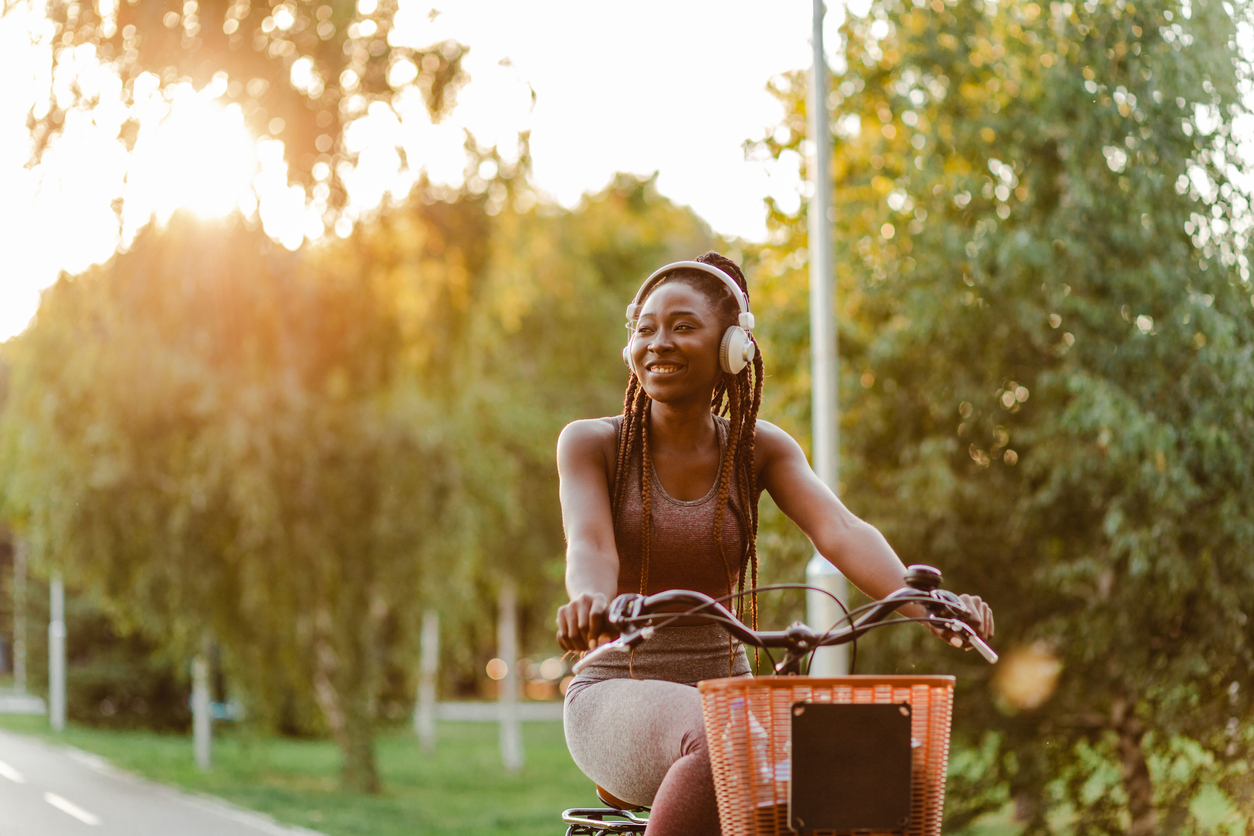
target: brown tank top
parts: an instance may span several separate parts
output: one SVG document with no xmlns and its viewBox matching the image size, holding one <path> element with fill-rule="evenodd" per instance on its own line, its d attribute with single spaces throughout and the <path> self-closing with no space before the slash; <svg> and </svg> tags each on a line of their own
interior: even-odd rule
<svg viewBox="0 0 1254 836">
<path fill-rule="evenodd" d="M 648 576 L 648 594 L 671 589 L 693 589 L 717 598 L 728 593 L 728 567 L 733 588 L 737 582 L 740 564 L 746 545 L 741 529 L 743 514 L 738 497 L 737 479 L 734 470 L 731 477 L 728 508 L 724 512 L 722 523 L 722 555 L 714 531 L 717 499 L 728 435 L 728 420 L 715 415 L 715 424 L 720 450 L 720 470 L 707 494 L 698 500 L 683 501 L 672 498 L 662 486 L 654 470 L 651 474 L 651 553 Z M 640 592 L 643 510 L 641 488 L 641 461 L 638 455 L 631 460 L 626 493 L 614 523 L 614 530 L 619 562 L 618 594 Z M 622 417 L 617 415 L 613 419 L 617 434 L 622 433 Z"/>
</svg>

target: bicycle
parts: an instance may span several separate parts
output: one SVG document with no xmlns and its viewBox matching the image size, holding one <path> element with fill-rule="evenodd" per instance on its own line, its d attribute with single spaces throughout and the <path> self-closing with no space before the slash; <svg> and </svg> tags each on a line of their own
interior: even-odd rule
<svg viewBox="0 0 1254 836">
<path fill-rule="evenodd" d="M 709 680 L 699 683 L 723 833 L 773 836 L 795 832 L 812 833 L 892 832 L 916 836 L 938 835 L 947 759 L 953 676 L 811 678 L 802 674 L 804 661 L 818 648 L 850 644 L 871 630 L 891 623 L 922 622 L 948 629 L 965 649 L 975 648 L 991 665 L 999 657 L 967 621 L 974 617 L 957 595 L 941 588 L 941 573 L 931 566 L 909 566 L 903 588 L 853 611 L 823 633 L 796 621 L 783 631 L 756 631 L 744 624 L 719 600 L 695 591 L 671 590 L 649 596 L 626 594 L 613 599 L 606 620 L 619 637 L 586 654 L 574 667 L 575 674 L 605 654 L 630 651 L 674 619 L 697 616 L 724 626 L 735 638 L 766 653 L 776 676 Z M 597 786 L 597 794 L 605 807 L 573 808 L 562 812 L 567 836 L 604 836 L 645 832 L 648 808 L 625 804 Z M 926 617 L 889 619 L 903 604 L 922 604 Z M 771 650 L 784 650 L 783 660 L 776 664 Z M 676 605 L 691 605 L 687 610 L 675 612 Z"/>
</svg>

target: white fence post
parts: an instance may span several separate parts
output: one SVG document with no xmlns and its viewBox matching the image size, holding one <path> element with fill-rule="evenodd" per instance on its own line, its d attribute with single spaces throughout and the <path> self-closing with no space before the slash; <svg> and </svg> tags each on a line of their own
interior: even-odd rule
<svg viewBox="0 0 1254 836">
<path fill-rule="evenodd" d="M 422 751 L 431 752 L 435 751 L 436 741 L 435 708 L 437 693 L 439 654 L 439 613 L 435 610 L 429 607 L 423 615 L 420 639 L 420 673 L 414 717 L 414 727 L 419 738 Z"/>
<path fill-rule="evenodd" d="M 201 653 L 192 660 L 192 678 L 193 682 L 192 701 L 193 727 L 195 761 L 200 771 L 208 771 L 211 767 L 212 728 L 210 682 L 210 660 L 211 641 L 207 635 L 202 641 Z"/>
<path fill-rule="evenodd" d="M 502 583 L 499 595 L 498 634 L 498 653 L 506 666 L 505 675 L 500 681 L 499 703 L 501 711 L 500 734 L 500 743 L 503 766 L 509 771 L 520 771 L 524 763 L 523 746 L 517 701 L 519 679 L 517 671 L 517 590 L 513 579 L 506 578 Z"/>
<path fill-rule="evenodd" d="M 64 730 L 66 718 L 66 631 L 64 605 L 64 586 L 60 574 L 52 578 L 50 585 L 50 620 L 48 628 L 49 644 L 49 714 L 51 726 L 54 731 L 60 732 Z"/>
<path fill-rule="evenodd" d="M 19 695 L 25 695 L 27 688 L 27 627 L 26 604 L 27 563 L 25 543 L 21 537 L 14 538 L 14 645 L 13 649 L 14 681 L 15 692 Z"/>
</svg>

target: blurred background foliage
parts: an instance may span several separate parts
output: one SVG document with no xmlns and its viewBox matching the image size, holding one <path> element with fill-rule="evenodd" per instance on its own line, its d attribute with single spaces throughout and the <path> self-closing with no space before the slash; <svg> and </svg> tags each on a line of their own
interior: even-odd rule
<svg viewBox="0 0 1254 836">
<path fill-rule="evenodd" d="M 66 623 L 74 638 L 67 648 L 67 664 L 74 672 L 67 682 L 67 716 L 74 722 L 110 729 L 152 729 L 162 731 L 187 731 L 190 727 L 189 695 L 184 677 L 179 676 L 180 661 L 140 634 L 124 633 L 92 599 L 72 594 L 66 602 Z M 46 626 L 49 620 L 49 592 L 46 580 L 28 572 L 25 587 L 27 690 L 37 694 L 46 693 L 48 676 L 48 647 Z M 15 580 L 11 531 L 0 528 L 0 642 L 3 646 L 0 681 L 8 682 L 14 668 Z"/>
<path fill-rule="evenodd" d="M 875 667 L 958 671 L 965 704 L 956 727 L 964 746 L 949 812 L 953 829 L 1009 802 L 1028 833 L 1055 830 L 1142 834 L 1204 829 L 1193 808 L 1200 785 L 1217 782 L 1230 794 L 1234 827 L 1254 821 L 1249 779 L 1253 630 L 1246 613 L 1254 588 L 1254 460 L 1248 440 L 1254 397 L 1254 321 L 1247 254 L 1250 207 L 1241 182 L 1233 123 L 1246 112 L 1238 90 L 1248 75 L 1235 50 L 1236 27 L 1247 12 L 1217 2 L 931 3 L 887 0 L 844 28 L 846 68 L 833 77 L 844 485 L 848 503 L 880 527 L 906 559 L 941 565 L 954 588 L 975 590 L 993 604 L 1006 660 L 997 669 L 958 661 L 917 634 L 881 635 L 864 649 Z M 774 208 L 775 240 L 758 255 L 759 315 L 766 323 L 804 322 L 806 222 Z M 808 421 L 804 331 L 799 328 L 766 354 L 786 386 L 767 387 L 801 436 Z M 805 77 L 798 73 L 777 85 L 789 116 L 756 150 L 773 158 L 804 157 Z"/>
<path fill-rule="evenodd" d="M 529 646 L 545 645 L 563 571 L 551 444 L 561 426 L 581 414 L 615 412 L 621 368 L 614 361 L 618 335 L 604 326 L 647 265 L 700 251 L 711 243 L 709 230 L 691 214 L 660 199 L 652 181 L 624 177 L 571 212 L 503 212 L 488 220 L 481 195 L 425 200 L 419 194 L 348 238 L 291 254 L 240 221 L 203 222 L 179 213 L 164 229 L 149 227 L 128 251 L 79 277 L 65 278 L 47 292 L 36 324 L 6 348 L 12 381 L 3 424 L 7 506 L 43 567 L 61 571 L 120 624 L 186 659 L 209 634 L 222 645 L 227 671 L 250 707 L 277 723 L 308 727 L 309 700 L 347 755 L 346 780 L 374 787 L 368 732 L 390 675 L 394 701 L 412 695 L 413 641 L 423 607 L 437 606 L 470 641 L 450 642 L 451 662 L 474 671 L 493 648 L 491 602 L 502 576 L 517 580 L 529 605 Z"/>
<path fill-rule="evenodd" d="M 1254 832 L 1251 708 L 1254 580 L 1252 291 L 1247 257 L 1250 210 L 1233 133 L 1248 73 L 1234 42 L 1248 11 L 1211 0 L 1065 3 L 878 0 L 842 29 L 844 61 L 832 77 L 844 497 L 853 510 L 882 528 L 905 560 L 943 566 L 951 587 L 976 592 L 994 604 L 1004 662 L 991 670 L 911 631 L 886 631 L 863 643 L 859 670 L 957 672 L 960 691 L 947 828 L 959 833 L 999 815 L 1026 833 Z M 150 682 L 124 699 L 94 690 L 76 716 L 97 721 L 104 699 L 128 707 L 185 685 L 182 662 L 211 635 L 228 682 L 257 721 L 293 733 L 334 735 L 344 751 L 346 784 L 375 787 L 370 728 L 409 709 L 418 617 L 426 606 L 445 616 L 445 690 L 472 688 L 493 648 L 495 590 L 506 575 L 522 590 L 525 650 L 551 654 L 552 611 L 564 596 L 553 440 L 566 421 L 621 409 L 621 310 L 642 277 L 659 264 L 719 246 L 746 265 L 769 375 L 763 415 L 805 441 L 810 423 L 806 217 L 769 204 L 771 241 L 753 246 L 718 240 L 698 217 L 659 196 L 653 181 L 625 175 L 568 211 L 530 192 L 524 138 L 518 163 L 456 193 L 422 184 L 342 238 L 286 252 L 240 218 L 210 223 L 179 214 L 101 266 L 50 288 L 33 327 L 3 347 L 8 382 L 0 425 L 0 484 L 4 516 L 28 539 L 38 572 L 65 571 L 82 597 L 81 628 L 133 666 L 168 660 L 112 679 Z M 387 98 L 385 67 L 416 61 L 433 119 L 454 100 L 457 46 L 439 46 L 439 59 L 376 48 L 356 12 L 298 3 L 279 26 L 280 7 L 185 5 L 174 26 L 134 20 L 110 34 L 82 8 L 56 3 L 65 49 L 84 42 L 119 51 L 131 73 L 170 66 L 175 78 L 283 78 L 307 55 L 328 82 L 318 97 L 275 82 L 281 106 L 245 84 L 259 133 L 281 112 L 294 180 L 313 170 L 309 121 L 340 147 L 342 121 L 318 122 L 334 97 L 336 120 L 352 119 L 354 96 Z M 805 73 L 772 80 L 786 115 L 749 153 L 805 166 Z M 764 581 L 799 581 L 811 550 L 804 537 L 763 498 Z M 250 42 L 197 43 L 199 28 L 223 18 L 260 28 Z M 799 616 L 799 598 L 764 600 L 768 621 Z M 468 141 L 468 172 L 496 153 Z"/>
<path fill-rule="evenodd" d="M 397 0 L 286 0 L 276 3 L 247 0 L 187 0 L 181 3 L 128 0 L 102 4 L 77 0 L 53 0 L 47 4 L 47 24 L 52 45 L 51 99 L 33 109 L 29 121 L 37 159 L 51 150 L 69 122 L 77 118 L 119 120 L 120 135 L 132 150 L 139 135 L 143 102 L 150 91 L 189 82 L 196 90 L 219 84 L 229 103 L 239 106 L 252 135 L 281 139 L 290 177 L 329 212 L 329 226 L 346 199 L 344 177 L 358 158 L 345 139 L 346 129 L 373 109 L 397 110 L 404 96 L 419 96 L 433 120 L 439 121 L 456 103 L 456 92 L 467 80 L 460 63 L 467 47 L 449 40 L 418 47 L 402 43 L 394 34 Z M 117 69 L 116 85 L 83 83 L 82 64 L 95 60 L 108 63 Z"/>
</svg>

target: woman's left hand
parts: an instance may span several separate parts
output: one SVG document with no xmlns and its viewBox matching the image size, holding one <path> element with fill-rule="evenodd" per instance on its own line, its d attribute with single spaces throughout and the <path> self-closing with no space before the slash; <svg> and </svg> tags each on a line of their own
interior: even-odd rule
<svg viewBox="0 0 1254 836">
<path fill-rule="evenodd" d="M 958 596 L 967 609 L 973 616 L 968 622 L 980 637 L 986 641 L 992 638 L 994 634 L 994 620 L 991 608 L 980 597 L 965 594 Z M 963 642 L 960 635 L 948 629 L 928 623 L 928 629 L 938 638 L 956 646 L 961 646 Z"/>
</svg>

